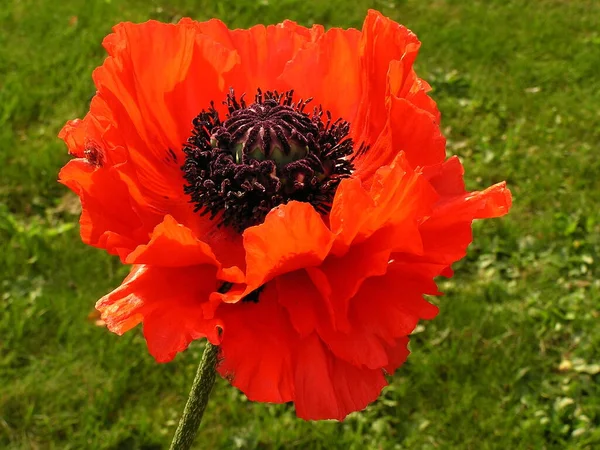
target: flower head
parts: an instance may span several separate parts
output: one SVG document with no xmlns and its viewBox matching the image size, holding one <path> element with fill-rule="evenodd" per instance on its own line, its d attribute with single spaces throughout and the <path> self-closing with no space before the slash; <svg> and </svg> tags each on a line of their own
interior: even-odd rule
<svg viewBox="0 0 600 450">
<path fill-rule="evenodd" d="M 220 348 L 219 372 L 254 401 L 295 403 L 298 416 L 308 419 L 342 418 L 376 399 L 390 374 L 406 361 L 408 337 L 420 319 L 433 319 L 438 310 L 422 296 L 439 294 L 434 279 L 438 275 L 452 276 L 451 265 L 467 253 L 473 220 L 504 215 L 510 207 L 511 197 L 503 182 L 479 192 L 466 192 L 461 164 L 456 157 L 445 159 L 445 141 L 439 129 L 440 115 L 425 82 L 417 77 L 412 67 L 420 44 L 414 33 L 371 10 L 361 31 L 302 27 L 289 21 L 273 26 L 231 31 L 218 20 L 199 23 L 185 18 L 177 24 L 119 24 L 103 43 L 110 56 L 93 74 L 97 90 L 85 119 L 68 122 L 60 134 L 74 157 L 61 171 L 60 180 L 79 195 L 82 203 L 81 230 L 83 241 L 117 255 L 133 269 L 121 286 L 97 302 L 103 318 L 110 330 L 121 334 L 142 322 L 150 353 L 160 362 L 169 361 L 193 340 L 205 337 Z"/>
</svg>

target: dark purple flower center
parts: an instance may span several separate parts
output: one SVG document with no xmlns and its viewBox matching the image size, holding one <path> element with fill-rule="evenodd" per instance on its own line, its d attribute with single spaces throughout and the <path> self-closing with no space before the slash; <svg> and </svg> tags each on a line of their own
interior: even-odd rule
<svg viewBox="0 0 600 450">
<path fill-rule="evenodd" d="M 208 111 L 204 110 L 193 120 L 194 130 L 184 147 L 186 159 L 182 168 L 186 182 L 184 190 L 201 214 L 210 214 L 211 219 L 218 218 L 220 225 L 231 226 L 240 232 L 250 226 L 260 224 L 271 209 L 292 200 L 311 203 L 322 215 L 329 211 L 337 187 L 342 179 L 349 176 L 354 168 L 352 163 L 353 141 L 348 137 L 349 123 L 341 119 L 333 121 L 330 114 L 317 107 L 310 114 L 304 111 L 310 100 L 293 103 L 293 92 L 279 93 L 258 91 L 254 103 L 248 106 L 242 96 L 238 102 L 232 89 L 224 103 L 228 109 L 227 117 L 222 121 L 212 103 Z"/>
</svg>

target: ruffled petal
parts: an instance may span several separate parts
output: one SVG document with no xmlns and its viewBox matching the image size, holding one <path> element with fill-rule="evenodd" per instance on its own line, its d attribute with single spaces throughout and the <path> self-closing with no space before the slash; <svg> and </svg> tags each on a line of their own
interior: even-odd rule
<svg viewBox="0 0 600 450">
<path fill-rule="evenodd" d="M 59 181 L 68 187 L 80 197 L 82 208 L 82 212 L 80 220 L 80 231 L 82 239 L 86 244 L 101 248 L 105 248 L 109 253 L 117 255 L 124 261 L 129 253 L 135 249 L 137 245 L 147 242 L 148 237 L 151 230 L 137 212 L 143 209 L 130 198 L 128 187 L 120 178 L 117 172 L 111 168 L 99 169 L 84 159 L 77 158 L 70 161 L 62 168 L 59 174 Z"/>
<path fill-rule="evenodd" d="M 463 177 L 464 171 L 462 164 L 457 156 L 453 156 L 442 163 L 426 167 L 423 171 L 424 175 L 435 190 L 442 198 L 460 195 L 466 192 L 465 185 Z"/>
<path fill-rule="evenodd" d="M 310 334 L 315 330 L 320 322 L 331 322 L 331 315 L 332 311 L 327 305 L 325 300 L 305 270 L 300 270 L 282 275 L 275 278 L 274 282 L 276 286 L 279 303 L 287 310 L 288 316 L 296 331 L 302 338 Z"/>
<path fill-rule="evenodd" d="M 221 344 L 221 359 L 218 368 L 220 374 L 230 380 L 232 384 L 244 392 L 249 399 L 255 401 L 280 403 L 294 400 L 293 361 L 295 348 L 299 339 L 282 307 L 277 302 L 275 284 L 269 283 L 261 293 L 258 302 L 242 302 L 232 305 L 224 304 L 219 307 L 216 315 L 223 321 L 223 336 Z"/>
<path fill-rule="evenodd" d="M 333 252 L 335 254 L 343 254 L 349 247 L 364 227 L 369 219 L 369 213 L 376 208 L 375 200 L 369 194 L 368 190 L 364 188 L 359 178 L 351 177 L 341 181 L 336 191 L 329 217 L 330 228 L 336 235 Z"/>
<path fill-rule="evenodd" d="M 160 362 L 170 361 L 179 352 L 185 349 L 192 340 L 206 337 L 217 345 L 220 341 L 221 321 L 206 312 L 210 297 L 224 282 L 241 283 L 245 277 L 238 267 L 223 269 L 209 246 L 196 238 L 192 231 L 175 221 L 171 216 L 167 215 L 162 223 L 155 228 L 147 244 L 139 245 L 127 258 L 127 263 L 134 264 L 132 272 L 120 287 L 100 300 L 96 305 L 109 329 L 120 334 L 143 321 L 144 332 L 151 354 Z"/>
<path fill-rule="evenodd" d="M 209 245 L 197 239 L 189 229 L 178 223 L 168 214 L 162 223 L 155 228 L 148 244 L 141 245 L 129 255 L 126 262 L 130 264 L 148 264 L 166 267 L 182 267 L 206 264 L 218 266 L 219 264 Z"/>
<path fill-rule="evenodd" d="M 440 166 L 428 168 L 426 175 L 432 185 L 440 193 L 440 198 L 434 207 L 431 217 L 422 223 L 419 228 L 423 242 L 423 255 L 416 257 L 403 257 L 404 261 L 427 262 L 448 266 L 464 257 L 468 246 L 472 240 L 472 221 L 476 219 L 498 217 L 506 214 L 510 209 L 512 202 L 511 192 L 506 188 L 506 183 L 502 182 L 488 188 L 483 191 L 465 192 L 462 177 L 463 170 L 457 158 L 451 158 Z"/>
<path fill-rule="evenodd" d="M 405 336 L 397 339 L 394 344 L 387 347 L 388 363 L 384 368 L 387 374 L 393 375 L 396 370 L 405 362 L 408 357 L 410 353 L 408 348 L 409 338 Z"/>
<path fill-rule="evenodd" d="M 361 40 L 359 44 L 359 57 L 362 70 L 361 77 L 361 100 L 356 117 L 353 122 L 353 135 L 356 142 L 372 145 L 386 125 L 387 117 L 386 95 L 389 89 L 387 80 L 390 62 L 396 60 L 402 62 L 402 66 L 406 71 L 410 71 L 417 54 L 420 43 L 415 35 L 406 28 L 385 17 L 376 11 L 370 10 L 363 25 Z"/>
<path fill-rule="evenodd" d="M 206 264 L 213 265 L 219 269 L 217 275 L 220 280 L 232 283 L 243 283 L 245 277 L 240 267 L 235 266 L 225 267 L 222 262 L 215 254 L 212 247 L 195 235 L 192 230 L 179 223 L 171 216 L 167 215 L 164 219 L 153 231 L 148 244 L 138 246 L 126 259 L 127 264 L 145 264 L 166 267 L 181 267 L 194 266 Z"/>
<path fill-rule="evenodd" d="M 478 205 L 474 218 L 477 219 L 494 218 L 506 215 L 509 211 L 512 204 L 512 195 L 510 191 L 506 186 L 506 182 L 500 182 L 480 192 L 471 192 L 469 196 L 464 199 L 467 202 Z"/>
<path fill-rule="evenodd" d="M 413 168 L 438 164 L 445 160 L 446 152 L 446 141 L 440 130 L 439 121 L 429 112 L 423 109 L 406 99 L 395 96 L 390 96 L 389 103 L 389 120 L 388 125 L 391 132 L 391 143 L 396 152 L 403 151 L 406 155 L 407 161 Z M 388 164 L 385 158 L 381 163 Z"/>
<path fill-rule="evenodd" d="M 417 250 L 420 242 L 417 223 L 430 214 L 433 206 L 439 197 L 424 177 L 411 169 L 406 160 L 404 153 L 399 153 L 389 166 L 380 167 L 372 178 L 369 187 L 364 186 L 356 179 L 343 180 L 337 190 L 333 203 L 330 215 L 331 230 L 336 234 L 336 241 L 334 245 L 334 253 L 340 255 L 352 244 L 363 242 L 377 231 L 392 225 L 396 232 L 401 229 L 403 234 L 402 239 L 396 234 L 389 234 L 396 242 L 394 246 L 404 245 L 408 249 Z"/>
<path fill-rule="evenodd" d="M 434 205 L 439 197 L 422 175 L 411 170 L 401 153 L 394 161 L 392 165 L 380 168 L 375 175 L 368 191 L 355 180 L 344 180 L 340 185 L 336 194 L 330 215 L 330 226 L 336 237 L 331 253 L 320 266 L 309 271 L 321 293 L 326 298 L 333 313 L 333 322 L 336 329 L 349 333 L 351 326 L 348 317 L 348 307 L 350 300 L 358 291 L 364 281 L 368 278 L 385 274 L 392 254 L 402 252 L 418 255 L 423 252 L 423 247 L 419 224 L 432 213 Z M 353 198 L 357 199 L 356 203 L 351 202 Z"/>
<path fill-rule="evenodd" d="M 414 34 L 404 27 L 374 11 L 370 11 L 364 23 L 360 44 L 361 84 L 361 97 L 356 115 L 352 122 L 352 136 L 358 150 L 362 145 L 368 145 L 368 150 L 357 153 L 354 163 L 357 169 L 355 175 L 368 183 L 370 178 L 378 168 L 390 164 L 399 152 L 404 151 L 408 162 L 413 168 L 442 162 L 445 157 L 445 141 L 439 129 L 440 114 L 435 103 L 427 94 L 430 89 L 428 84 L 416 76 L 412 66 L 417 55 L 420 43 Z"/>
<path fill-rule="evenodd" d="M 100 97 L 109 105 L 114 121 L 114 125 L 119 131 L 128 154 L 128 164 L 122 170 L 129 173 L 131 178 L 135 180 L 141 192 L 156 209 L 175 213 L 174 209 L 186 207 L 187 201 L 182 188 L 184 183 L 180 169 L 183 160 L 182 145 L 190 134 L 193 119 L 203 108 L 207 108 L 212 100 L 224 98 L 225 89 L 223 75 L 237 63 L 237 55 L 199 33 L 195 24 L 188 20 L 176 25 L 149 21 L 142 24 L 123 23 L 116 26 L 113 34 L 106 37 L 103 43 L 109 54 L 103 65 L 95 70 L 93 77 Z"/>
<path fill-rule="evenodd" d="M 209 294 L 217 288 L 216 267 L 208 265 L 176 268 L 136 265 L 121 286 L 99 300 L 95 307 L 101 312 L 101 317 L 111 331 L 122 334 L 138 324 L 143 323 L 145 337 L 150 352 L 158 362 L 167 362 L 173 359 L 177 352 L 185 350 L 191 341 L 205 337 L 215 344 L 219 344 L 221 325 L 218 319 L 206 319 L 203 314 L 202 305 L 208 298 Z"/>
<path fill-rule="evenodd" d="M 113 118 L 110 109 L 104 100 L 98 96 L 94 96 L 90 103 L 90 110 L 83 119 L 77 119 L 68 121 L 59 133 L 58 137 L 64 141 L 70 154 L 78 158 L 87 158 L 93 165 L 104 167 L 112 167 L 127 161 L 127 153 L 121 145 L 121 140 L 113 125 Z"/>
<path fill-rule="evenodd" d="M 370 185 L 373 174 L 380 168 L 392 164 L 399 153 L 403 153 L 408 167 L 415 169 L 419 167 L 440 164 L 445 159 L 445 139 L 441 133 L 439 126 L 430 113 L 419 108 L 405 99 L 392 96 L 388 99 L 387 123 L 371 147 L 359 155 L 355 162 L 356 170 L 354 176 L 364 181 L 366 185 Z"/>
<path fill-rule="evenodd" d="M 287 20 L 280 24 L 267 26 L 257 25 L 247 30 L 240 29 L 229 30 L 224 23 L 216 19 L 205 22 L 199 23 L 198 27 L 200 31 L 223 46 L 236 52 L 240 62 L 227 77 L 228 84 L 234 87 L 240 95 L 245 93 L 252 99 L 258 87 L 264 90 L 284 90 L 288 88 L 279 78 L 288 62 L 293 59 L 296 53 L 307 44 L 315 41 L 324 31 L 322 26 L 316 25 L 309 29 Z"/>
<path fill-rule="evenodd" d="M 333 251 L 334 256 L 342 256 L 353 245 L 361 244 L 374 236 L 369 246 L 377 251 L 387 246 L 394 251 L 420 252 L 421 246 L 418 225 L 423 219 L 431 214 L 433 206 L 439 197 L 422 175 L 412 170 L 407 164 L 403 152 L 395 158 L 390 166 L 381 167 L 376 173 L 369 188 L 365 188 L 358 179 L 343 180 L 336 193 L 330 215 L 330 228 L 336 235 Z"/>
<path fill-rule="evenodd" d="M 332 321 L 335 328 L 348 331 L 350 327 L 347 314 L 349 301 L 357 292 L 365 279 L 385 273 L 392 250 L 389 245 L 381 247 L 371 247 L 369 241 L 363 244 L 353 245 L 345 255 L 340 257 L 330 256 L 318 267 L 313 268 L 310 272 L 321 294 L 325 298 L 332 316 Z M 327 280 L 319 282 L 319 278 Z"/>
<path fill-rule="evenodd" d="M 293 89 L 298 98 L 313 98 L 314 104 L 321 105 L 325 111 L 330 111 L 333 119 L 342 118 L 350 122 L 355 116 L 360 97 L 360 69 L 358 57 L 358 47 L 360 36 L 360 31 L 353 29 L 345 30 L 334 28 L 324 33 L 316 42 L 308 44 L 297 53 L 294 58 L 286 65 L 281 78 Z"/>
<path fill-rule="evenodd" d="M 384 166 L 377 170 L 370 184 L 370 196 L 374 199 L 376 206 L 363 226 L 358 235 L 360 241 L 370 236 L 376 231 L 387 225 L 405 228 L 410 228 L 431 213 L 433 206 L 439 197 L 426 181 L 424 177 L 418 172 L 413 171 L 407 162 L 405 154 L 402 152 L 395 157 L 390 166 Z M 410 236 L 405 235 L 403 240 L 396 239 L 396 247 L 405 246 L 411 247 Z"/>
<path fill-rule="evenodd" d="M 368 278 L 352 296 L 347 303 L 347 328 L 329 326 L 327 322 L 320 322 L 318 329 L 319 335 L 335 355 L 355 365 L 368 367 L 372 369 L 386 367 L 397 355 L 389 353 L 395 345 L 397 339 L 407 336 L 413 331 L 420 319 L 432 319 L 438 312 L 438 308 L 423 299 L 423 294 L 440 295 L 429 272 L 423 272 L 419 265 L 411 266 L 388 261 L 382 275 Z"/>
<path fill-rule="evenodd" d="M 119 24 L 103 43 L 109 54 L 104 64 L 93 73 L 98 92 L 92 101 L 89 114 L 82 120 L 68 122 L 59 135 L 64 139 L 73 155 L 83 157 L 90 145 L 101 150 L 101 171 L 111 166 L 126 185 L 131 202 L 149 234 L 167 213 L 203 238 L 225 265 L 243 267 L 244 259 L 240 236 L 228 230 L 216 230 L 216 222 L 194 212 L 193 207 L 183 189 L 185 182 L 180 168 L 183 162 L 182 144 L 190 134 L 194 117 L 213 100 L 223 99 L 228 88 L 225 84 L 224 75 L 240 62 L 237 53 L 201 34 L 196 23 L 186 18 L 179 25 L 163 24 L 153 21 L 137 25 L 129 23 Z M 106 220 L 94 227 L 106 226 L 109 233 L 111 224 Z"/>
<path fill-rule="evenodd" d="M 428 113 L 432 120 L 439 124 L 441 115 L 434 100 L 426 94 L 432 89 L 427 82 L 417 77 L 412 65 L 416 56 L 416 52 L 409 51 L 399 60 L 391 61 L 389 66 L 387 82 L 387 92 L 388 100 L 391 98 L 404 99 L 408 101 L 418 109 Z M 408 58 L 406 56 L 410 54 Z"/>
<path fill-rule="evenodd" d="M 260 295 L 258 302 L 243 302 L 232 305 L 222 303 L 217 313 L 223 324 L 219 372 L 253 401 L 280 403 L 290 401 L 295 402 L 297 415 L 307 420 L 334 419 L 342 420 L 350 412 L 360 410 L 376 399 L 386 382 L 382 370 L 357 367 L 335 356 L 314 332 L 303 337 L 297 334 L 282 305 L 283 299 L 273 283 L 268 283 Z M 386 364 L 395 364 L 398 358 L 396 349 L 393 359 L 386 359 Z"/>
<path fill-rule="evenodd" d="M 310 204 L 293 201 L 273 209 L 266 217 L 262 224 L 246 229 L 243 234 L 246 253 L 246 282 L 251 290 L 255 289 L 276 276 L 299 269 L 318 265 L 325 259 L 332 245 L 334 237 L 325 224 L 320 216 Z"/>
<path fill-rule="evenodd" d="M 381 389 L 387 384 L 381 369 L 371 369 L 357 367 L 343 360 L 336 358 L 327 348 L 316 334 L 312 334 L 300 343 L 295 365 L 294 379 L 295 387 L 295 403 L 297 416 L 309 420 L 335 419 L 342 420 L 351 412 L 362 410 L 379 396 Z"/>
</svg>

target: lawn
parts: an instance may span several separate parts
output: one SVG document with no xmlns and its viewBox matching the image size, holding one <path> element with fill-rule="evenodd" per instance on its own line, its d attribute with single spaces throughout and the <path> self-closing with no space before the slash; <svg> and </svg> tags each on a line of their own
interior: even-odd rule
<svg viewBox="0 0 600 450">
<path fill-rule="evenodd" d="M 445 296 L 435 300 L 442 310 L 436 320 L 418 326 L 411 344 L 412 355 L 377 402 L 342 422 L 305 422 L 296 418 L 292 406 L 253 404 L 223 380 L 217 381 L 196 448 L 311 449 L 600 449 L 600 198 L 600 2 L 588 0 L 403 0 L 357 1 L 277 0 L 129 0 L 4 0 L 0 12 L 0 403 L 0 449 L 159 449 L 168 447 L 203 349 L 198 341 L 171 363 L 159 366 L 148 353 L 140 329 L 118 338 L 88 318 L 97 299 L 120 283 L 127 271 L 114 257 L 80 243 L 77 223 L 78 201 L 56 182 L 58 169 L 68 160 L 65 147 L 56 136 L 65 120 L 84 115 L 94 91 L 90 73 L 105 57 L 100 41 L 118 21 L 176 20 L 185 15 L 201 20 L 217 16 L 234 28 L 291 19 L 305 25 L 360 27 L 367 8 L 374 7 L 415 31 L 423 43 L 417 65 L 418 73 L 429 82 L 442 113 L 449 154 L 459 154 L 465 166 L 468 188 L 477 189 L 507 179 L 515 200 L 509 217 L 475 224 L 475 241 L 452 280 L 439 280 Z"/>
</svg>

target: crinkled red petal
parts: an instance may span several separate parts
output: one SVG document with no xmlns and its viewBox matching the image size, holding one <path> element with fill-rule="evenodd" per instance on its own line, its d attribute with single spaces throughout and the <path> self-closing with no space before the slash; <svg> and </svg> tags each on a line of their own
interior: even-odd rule
<svg viewBox="0 0 600 450">
<path fill-rule="evenodd" d="M 343 420 L 349 413 L 363 409 L 378 397 L 382 389 L 387 383 L 381 369 L 371 369 L 355 366 L 334 356 L 316 334 L 312 334 L 300 343 L 295 365 L 294 381 L 295 387 L 295 400 L 296 412 L 299 417 L 309 420 L 334 419 Z"/>
<path fill-rule="evenodd" d="M 341 420 L 351 412 L 362 409 L 369 403 L 376 399 L 386 382 L 383 373 L 383 367 L 372 369 L 354 365 L 338 357 L 329 350 L 329 345 L 315 333 L 299 334 L 291 323 L 283 302 L 289 305 L 288 298 L 289 292 L 279 292 L 274 283 L 268 283 L 261 294 L 259 302 L 244 302 L 233 305 L 223 304 L 216 313 L 223 324 L 219 372 L 245 393 L 248 398 L 255 401 L 280 403 L 290 401 L 295 403 L 298 416 L 308 420 L 329 419 Z M 397 345 L 395 341 L 385 347 L 390 356 L 381 360 L 387 367 L 400 365 Z M 287 288 L 292 288 L 298 280 L 290 281 L 288 275 L 277 279 L 288 277 Z M 319 295 L 313 290 L 311 295 Z"/>
<path fill-rule="evenodd" d="M 143 321 L 144 332 L 151 354 L 160 362 L 170 361 L 179 352 L 185 349 L 192 340 L 206 337 L 215 344 L 219 344 L 221 325 L 219 320 L 205 314 L 204 309 L 208 303 L 210 295 L 224 282 L 238 283 L 243 281 L 243 273 L 237 268 L 223 269 L 209 246 L 196 238 L 190 230 L 178 223 L 170 216 L 166 216 L 164 221 L 155 228 L 148 244 L 138 246 L 127 258 L 128 263 L 135 264 L 131 274 L 120 287 L 101 299 L 96 305 L 109 329 L 120 334 Z"/>
<path fill-rule="evenodd" d="M 150 230 L 145 225 L 143 218 L 137 213 L 143 209 L 134 202 L 129 193 L 127 186 L 120 178 L 117 172 L 109 168 L 101 171 L 84 159 L 73 159 L 62 168 L 59 174 L 59 181 L 67 186 L 81 198 L 82 212 L 80 220 L 80 231 L 82 239 L 85 243 L 97 247 L 106 249 L 109 253 L 117 255 L 124 261 L 129 253 L 135 249 L 137 245 L 147 241 Z"/>
<path fill-rule="evenodd" d="M 299 336 L 295 332 L 285 311 L 277 302 L 275 285 L 271 283 L 267 285 L 261 294 L 259 303 L 249 302 L 241 302 L 233 305 L 222 304 L 216 314 L 223 323 L 223 337 L 220 348 L 221 359 L 218 368 L 220 374 L 230 380 L 232 384 L 244 392 L 250 400 L 279 403 L 292 401 L 294 397 L 293 369 L 295 348 L 299 340 Z"/>
<path fill-rule="evenodd" d="M 266 217 L 262 224 L 247 229 L 243 232 L 246 255 L 246 282 L 251 290 L 256 289 L 276 276 L 299 269 L 319 265 L 328 254 L 334 238 L 321 217 L 310 204 L 293 201 L 273 209 Z"/>
<path fill-rule="evenodd" d="M 341 118 L 350 122 L 354 120 L 360 99 L 360 67 L 358 55 L 358 47 L 361 34 L 358 30 L 351 29 L 347 30 L 334 28 L 327 31 L 317 40 L 304 46 L 284 68 L 281 78 L 289 88 L 293 89 L 298 98 L 313 98 L 313 105 L 321 105 L 325 111 L 329 111 L 334 119 Z"/>
<path fill-rule="evenodd" d="M 96 308 L 101 312 L 101 316 L 109 329 L 118 334 L 122 334 L 138 324 L 143 323 L 144 334 L 150 352 L 158 362 L 169 362 L 179 352 L 185 350 L 191 341 L 205 337 L 215 344 L 219 344 L 221 324 L 217 319 L 205 319 L 202 310 L 202 303 L 215 288 L 217 281 L 216 277 L 217 267 L 208 265 L 185 267 L 162 267 L 143 265 L 135 265 L 131 274 L 121 286 L 98 301 Z"/>
<path fill-rule="evenodd" d="M 300 49 L 319 38 L 324 31 L 322 26 L 316 25 L 309 29 L 288 20 L 276 25 L 258 25 L 246 30 L 242 29 L 230 30 L 221 21 L 215 19 L 195 24 L 201 33 L 205 34 L 224 47 L 233 51 L 238 55 L 240 63 L 226 76 L 226 83 L 234 88 L 239 95 L 246 93 L 251 100 L 259 87 L 263 90 L 283 90 L 287 89 L 284 83 L 279 79 L 286 65 L 296 54 Z"/>
</svg>

